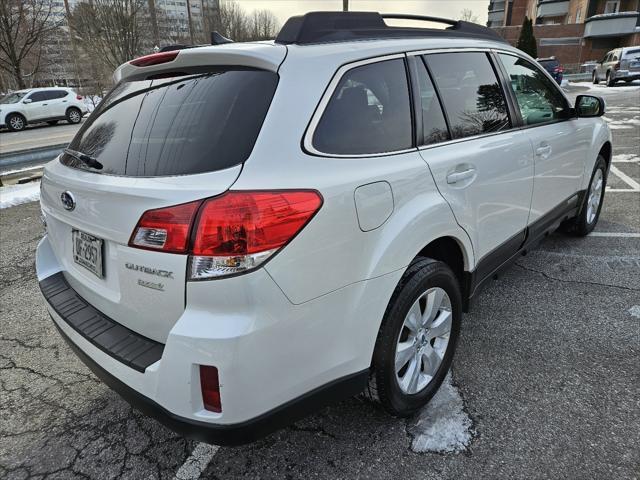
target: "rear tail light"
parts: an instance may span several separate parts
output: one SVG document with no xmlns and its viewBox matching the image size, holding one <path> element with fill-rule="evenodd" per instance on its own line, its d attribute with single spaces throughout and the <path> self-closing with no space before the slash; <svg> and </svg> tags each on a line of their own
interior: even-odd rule
<svg viewBox="0 0 640 480">
<path fill-rule="evenodd" d="M 211 366 L 200 365 L 200 379 L 202 396 L 204 408 L 209 411 L 220 413 L 222 412 L 219 379 L 217 367 Z"/>
<path fill-rule="evenodd" d="M 318 192 L 309 190 L 299 191 L 275 191 L 229 192 L 211 199 L 145 212 L 139 222 L 129 242 L 129 246 L 173 253 L 190 253 L 188 276 L 189 280 L 203 280 L 242 273 L 258 267 L 290 241 L 310 220 L 322 205 L 322 198 Z"/>
<path fill-rule="evenodd" d="M 80 95 L 76 95 L 76 100 L 83 100 L 83 97 Z"/>
<path fill-rule="evenodd" d="M 143 67 L 166 63 L 173 61 L 178 55 L 179 51 L 169 51 L 163 52 L 155 53 L 137 58 L 128 62 L 132 65 L 139 67 Z"/>
<path fill-rule="evenodd" d="M 619 70 L 621 65 L 620 66 L 620 62 L 617 62 L 614 66 L 613 68 L 616 70 Z"/>
<path fill-rule="evenodd" d="M 143 214 L 136 227 L 128 244 L 133 247 L 157 250 L 169 253 L 186 253 L 189 245 L 189 235 L 191 227 L 201 201 L 198 201 L 175 206 L 147 211 Z"/>
</svg>

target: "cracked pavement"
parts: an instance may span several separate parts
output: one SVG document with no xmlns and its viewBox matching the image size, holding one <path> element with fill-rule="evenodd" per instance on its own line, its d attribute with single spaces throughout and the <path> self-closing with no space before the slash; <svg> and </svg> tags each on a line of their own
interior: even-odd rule
<svg viewBox="0 0 640 480">
<path fill-rule="evenodd" d="M 460 391 L 473 425 L 474 438 L 466 451 L 459 454 L 418 454 L 410 451 L 409 421 L 391 418 L 375 406 L 356 398 L 325 408 L 314 415 L 257 443 L 241 447 L 217 449 L 201 478 L 318 478 L 341 479 L 374 478 L 468 479 L 485 478 L 572 478 L 631 479 L 640 476 L 640 411 L 638 407 L 640 376 L 640 237 L 604 237 L 575 238 L 555 233 L 483 290 L 471 313 L 465 316 L 453 370 L 453 381 Z M 101 382 L 78 360 L 57 333 L 44 308 L 34 272 L 34 249 L 42 233 L 37 202 L 0 210 L 0 479 L 144 478 L 172 478 L 198 445 L 177 435 L 134 410 Z M 640 193 L 607 193 L 598 232 L 640 233 Z M 617 121 L 640 117 L 640 91 L 618 87 L 605 93 L 610 110 L 607 116 Z M 615 154 L 640 155 L 640 126 L 613 130 Z M 640 164 L 631 162 L 615 165 L 629 176 L 640 182 Z M 578 87 L 571 94 L 583 93 Z"/>
</svg>

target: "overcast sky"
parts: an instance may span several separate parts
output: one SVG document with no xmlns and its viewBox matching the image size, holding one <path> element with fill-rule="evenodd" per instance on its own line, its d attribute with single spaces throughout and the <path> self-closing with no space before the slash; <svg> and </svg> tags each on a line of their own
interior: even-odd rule
<svg viewBox="0 0 640 480">
<path fill-rule="evenodd" d="M 390 13 L 402 13 L 426 15 L 453 18 L 458 18 L 462 9 L 471 9 L 478 18 L 479 23 L 485 24 L 487 20 L 487 11 L 490 0 L 350 0 L 350 10 L 376 11 Z M 321 10 L 342 10 L 342 0 L 237 0 L 248 13 L 255 9 L 270 9 L 277 17 L 282 25 L 290 16 L 297 15 L 310 11 Z"/>
</svg>

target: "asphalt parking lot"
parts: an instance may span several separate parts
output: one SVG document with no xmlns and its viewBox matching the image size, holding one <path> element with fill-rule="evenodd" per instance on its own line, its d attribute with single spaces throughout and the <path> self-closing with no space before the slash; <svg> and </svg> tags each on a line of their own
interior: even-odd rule
<svg viewBox="0 0 640 480">
<path fill-rule="evenodd" d="M 93 376 L 60 338 L 43 306 L 34 271 L 34 250 L 42 232 L 37 201 L 0 210 L 0 479 L 127 478 L 183 478 L 386 479 L 397 478 L 450 479 L 505 478 L 629 479 L 640 478 L 640 186 L 640 85 L 609 88 L 579 84 L 568 89 L 571 95 L 592 92 L 605 96 L 614 139 L 614 161 L 602 214 L 595 233 L 580 239 L 554 234 L 485 289 L 471 313 L 465 316 L 453 370 L 453 387 L 461 401 L 468 441 L 457 452 L 415 452 L 416 419 L 393 419 L 368 402 L 355 398 L 330 407 L 255 444 L 234 448 L 216 448 L 184 439 L 137 412 Z"/>
</svg>

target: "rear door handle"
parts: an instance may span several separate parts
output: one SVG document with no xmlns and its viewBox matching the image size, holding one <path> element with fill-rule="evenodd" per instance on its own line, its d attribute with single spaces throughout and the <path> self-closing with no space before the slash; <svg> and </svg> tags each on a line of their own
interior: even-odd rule
<svg viewBox="0 0 640 480">
<path fill-rule="evenodd" d="M 455 172 L 448 174 L 446 178 L 448 184 L 454 184 L 473 177 L 475 175 L 475 171 L 474 167 L 469 169 L 461 172 Z"/>
<path fill-rule="evenodd" d="M 537 157 L 538 156 L 544 158 L 548 158 L 552 151 L 552 147 L 549 145 L 542 145 L 537 148 L 535 152 Z"/>
</svg>

